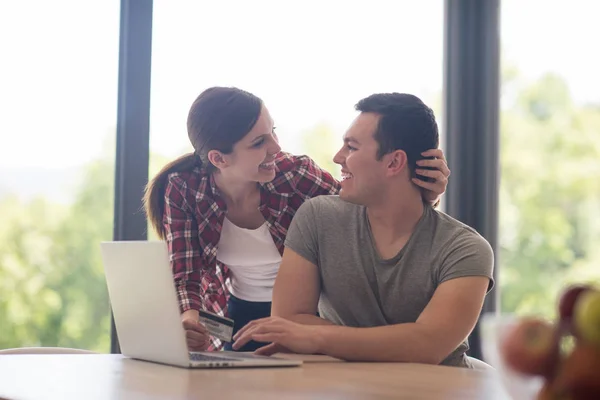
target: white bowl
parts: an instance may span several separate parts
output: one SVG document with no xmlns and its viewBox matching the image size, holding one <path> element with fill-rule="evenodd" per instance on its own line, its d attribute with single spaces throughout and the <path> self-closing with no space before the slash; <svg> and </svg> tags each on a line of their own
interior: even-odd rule
<svg viewBox="0 0 600 400">
<path fill-rule="evenodd" d="M 544 382 L 543 377 L 534 377 L 528 376 L 518 373 L 506 366 L 500 356 L 499 347 L 499 343 L 506 333 L 507 329 L 514 325 L 518 317 L 509 314 L 499 315 L 492 313 L 487 313 L 482 315 L 480 325 L 481 329 L 482 351 L 484 360 L 496 369 L 509 395 L 515 400 L 535 400 Z"/>
</svg>

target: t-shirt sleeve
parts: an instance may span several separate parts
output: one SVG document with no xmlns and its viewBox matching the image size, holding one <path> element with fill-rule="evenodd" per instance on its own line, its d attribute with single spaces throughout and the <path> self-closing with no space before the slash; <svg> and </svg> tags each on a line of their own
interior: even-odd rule
<svg viewBox="0 0 600 400">
<path fill-rule="evenodd" d="M 318 265 L 318 239 L 317 234 L 318 230 L 317 223 L 317 219 L 315 207 L 315 198 L 307 201 L 302 204 L 297 211 L 289 227 L 285 242 L 285 247 L 294 251 L 313 264 Z"/>
<path fill-rule="evenodd" d="M 494 264 L 494 258 L 493 251 L 489 243 L 482 236 L 469 232 L 464 232 L 453 241 L 453 245 L 444 259 L 441 266 L 438 281 L 438 285 L 446 281 L 456 278 L 471 276 L 484 276 L 489 278 L 488 292 L 493 288 L 494 284 L 493 274 Z"/>
</svg>

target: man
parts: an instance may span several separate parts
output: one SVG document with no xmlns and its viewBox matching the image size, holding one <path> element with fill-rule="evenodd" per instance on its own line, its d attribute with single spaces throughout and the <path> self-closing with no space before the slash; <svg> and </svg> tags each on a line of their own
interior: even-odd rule
<svg viewBox="0 0 600 400">
<path fill-rule="evenodd" d="M 348 360 L 413 362 L 471 367 L 465 353 L 468 348 L 467 339 L 479 316 L 485 295 L 493 286 L 493 252 L 487 241 L 471 228 L 423 203 L 420 190 L 413 182 L 416 172 L 433 177 L 442 172 L 424 169 L 433 162 L 423 159 L 422 152 L 439 145 L 438 129 L 432 110 L 416 97 L 408 94 L 388 93 L 369 96 L 356 105 L 359 114 L 345 134 L 343 147 L 333 158 L 342 168 L 343 183 L 339 196 L 321 196 L 305 203 L 297 212 L 288 232 L 285 251 L 273 292 L 272 317 L 255 321 L 245 326 L 235 337 L 234 349 L 252 339 L 271 343 L 257 351 L 263 354 L 285 351 L 324 354 Z"/>
</svg>

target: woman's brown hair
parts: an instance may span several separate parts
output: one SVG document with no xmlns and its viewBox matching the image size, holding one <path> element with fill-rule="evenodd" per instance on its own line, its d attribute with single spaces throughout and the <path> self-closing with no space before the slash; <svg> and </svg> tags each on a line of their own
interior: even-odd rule
<svg viewBox="0 0 600 400">
<path fill-rule="evenodd" d="M 192 171 L 195 167 L 204 166 L 207 173 L 213 173 L 214 167 L 208 159 L 208 151 L 217 150 L 225 154 L 232 153 L 234 145 L 246 135 L 255 125 L 260 115 L 262 107 L 262 100 L 255 95 L 237 88 L 229 87 L 213 87 L 204 91 L 196 98 L 189 111 L 187 122 L 188 137 L 194 149 L 194 153 L 188 153 L 165 165 L 157 175 L 150 181 L 146 187 L 143 200 L 145 212 L 159 238 L 166 239 L 166 232 L 163 223 L 163 219 L 165 200 L 165 192 L 169 175 L 176 172 Z"/>
</svg>

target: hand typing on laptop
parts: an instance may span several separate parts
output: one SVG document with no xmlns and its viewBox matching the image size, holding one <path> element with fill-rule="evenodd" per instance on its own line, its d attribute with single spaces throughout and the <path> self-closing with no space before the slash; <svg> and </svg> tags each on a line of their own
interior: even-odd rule
<svg viewBox="0 0 600 400">
<path fill-rule="evenodd" d="M 206 328 L 198 321 L 199 317 L 199 311 L 190 309 L 182 314 L 182 323 L 185 330 L 187 345 L 190 351 L 206 351 L 210 343 L 209 338 L 209 334 Z"/>
<path fill-rule="evenodd" d="M 256 354 L 265 355 L 271 355 L 280 352 L 290 352 L 302 354 L 314 354 L 323 352 L 321 337 L 316 334 L 319 327 L 315 326 L 301 324 L 276 316 L 255 320 L 246 325 L 236 333 L 233 338 L 234 340 L 233 349 L 236 350 L 244 346 L 248 341 L 253 340 L 261 342 L 271 342 L 271 343 L 256 350 Z"/>
</svg>

